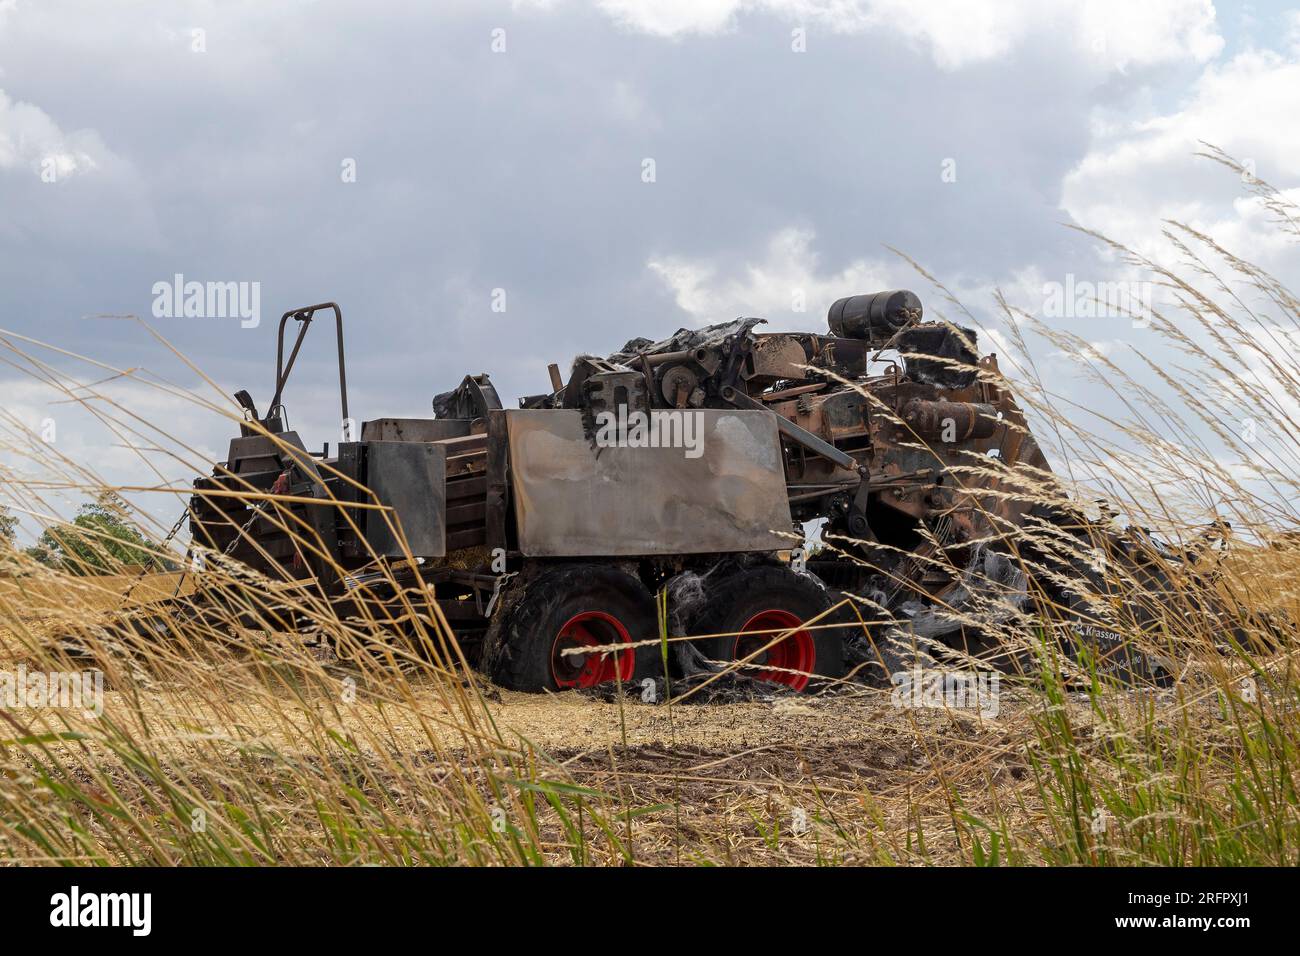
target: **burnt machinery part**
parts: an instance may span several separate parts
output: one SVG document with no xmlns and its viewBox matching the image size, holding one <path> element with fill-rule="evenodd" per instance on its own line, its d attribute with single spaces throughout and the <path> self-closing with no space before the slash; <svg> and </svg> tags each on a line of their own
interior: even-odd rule
<svg viewBox="0 0 1300 956">
<path fill-rule="evenodd" d="M 663 676 L 657 645 L 642 643 L 657 634 L 657 620 L 654 599 L 640 580 L 615 567 L 596 564 L 561 565 L 514 587 L 495 617 L 484 642 L 484 667 L 493 680 L 511 689 L 534 692 L 596 687 L 608 683 L 637 686 L 646 677 Z M 565 650 L 580 651 L 585 647 L 604 647 L 628 644 L 627 651 L 566 654 Z"/>
<path fill-rule="evenodd" d="M 760 565 L 735 572 L 708 587 L 707 597 L 694 614 L 687 613 L 683 622 L 688 635 L 717 635 L 700 639 L 696 644 L 709 659 L 726 663 L 744 661 L 741 673 L 763 681 L 782 684 L 800 692 L 843 676 L 843 633 L 829 617 L 818 617 L 831 608 L 833 602 L 827 590 L 813 576 L 800 574 L 782 566 Z"/>
<path fill-rule="evenodd" d="M 660 377 L 659 386 L 664 401 L 671 407 L 676 407 L 680 405 L 679 396 L 683 396 L 683 401 L 688 401 L 699 385 L 699 376 L 685 365 L 674 365 L 667 368 Z"/>
<path fill-rule="evenodd" d="M 939 439 L 946 442 L 960 442 L 972 439 L 983 439 L 991 437 L 999 424 L 998 413 L 990 404 L 944 401 L 931 401 L 916 399 L 907 403 L 902 410 L 902 419 L 918 436 Z"/>
<path fill-rule="evenodd" d="M 341 422 L 345 423 L 349 421 L 341 307 L 333 302 L 326 302 L 287 311 L 282 315 L 278 328 L 277 344 L 276 383 L 273 395 L 262 423 L 271 432 L 285 431 L 283 410 L 281 400 L 284 389 L 315 314 L 328 309 L 335 314 L 336 335 L 341 407 Z M 300 323 L 300 328 L 287 361 L 284 356 L 284 332 L 290 318 Z M 251 434 L 249 430 L 245 428 L 240 433 Z M 245 405 L 241 400 L 240 404 L 247 409 L 250 405 Z"/>
<path fill-rule="evenodd" d="M 921 321 L 923 310 L 920 299 L 909 290 L 890 290 L 841 298 L 833 303 L 828 311 L 828 324 L 832 334 L 841 337 L 885 342 L 900 330 Z"/>
<path fill-rule="evenodd" d="M 1092 598 L 1109 579 L 1088 577 L 1087 553 L 1061 541 L 1062 533 L 1086 546 L 1097 531 L 1071 506 L 1057 518 L 1039 516 L 987 467 L 975 469 L 969 481 L 945 481 L 974 456 L 997 454 L 1001 466 L 1051 473 L 991 354 L 980 357 L 975 330 L 922 319 L 921 303 L 910 291 L 894 290 L 841 298 L 827 314 L 832 334 L 756 331 L 756 317 L 680 331 L 658 342 L 638 337 L 610 357 L 578 356 L 566 381 L 553 366 L 546 392 L 523 401 L 526 412 L 505 412 L 487 375 L 471 376 L 435 399 L 432 419 L 371 419 L 335 456 L 311 453 L 284 424 L 280 401 L 311 317 L 330 303 L 285 314 L 301 327 L 291 350 L 278 335 L 276 389 L 264 419 L 246 392 L 238 400 L 247 420 L 213 476 L 196 480 L 190 511 L 195 544 L 281 580 L 314 583 L 344 617 L 369 614 L 374 575 L 409 566 L 412 581 L 437 585 L 436 607 L 458 631 L 467 629 L 487 671 L 508 687 L 535 690 L 631 683 L 662 674 L 654 594 L 665 580 L 709 580 L 699 599 L 717 614 L 680 633 L 712 641 L 709 658 L 755 657 L 741 673 L 794 686 L 839 675 L 843 649 L 826 617 L 828 586 L 870 600 L 884 617 L 871 620 L 873 638 L 891 622 L 913 634 L 970 646 L 999 630 L 979 623 L 934 629 L 959 592 L 982 595 L 969 579 L 976 569 L 1000 586 L 988 563 L 971 563 L 980 546 L 1023 562 L 1035 590 L 1066 611 L 1053 618 L 1068 649 L 1083 659 L 1086 650 L 1135 680 L 1156 677 L 1122 643 L 1148 623 L 1117 604 L 1113 621 Z M 703 462 L 692 464 L 688 450 L 635 444 L 609 450 L 596 440 L 596 416 L 628 409 L 650 413 L 679 406 L 700 410 Z M 1106 545 L 1129 579 L 1150 563 L 1169 572 L 1140 591 L 1156 625 L 1187 577 L 1175 548 Z M 780 562 L 791 521 L 828 521 L 827 552 L 813 562 L 819 579 L 791 571 Z M 392 597 L 408 605 L 406 580 L 375 596 L 386 614 Z M 890 373 L 872 375 L 871 362 L 886 349 Z M 346 416 L 344 368 L 340 354 L 340 409 Z M 786 635 L 765 650 L 763 636 Z M 393 514 L 368 507 L 371 495 Z"/>
<path fill-rule="evenodd" d="M 865 474 L 864 470 L 852 456 L 805 429 L 784 416 L 777 415 L 761 403 L 732 386 L 726 385 L 718 392 L 722 400 L 738 408 L 771 412 L 775 419 L 778 430 L 785 438 L 816 454 L 823 456 L 843 468 L 857 471 L 861 474 Z"/>
<path fill-rule="evenodd" d="M 931 322 L 907 328 L 897 336 L 893 344 L 903 356 L 905 373 L 913 381 L 941 388 L 964 389 L 974 384 L 978 377 L 979 354 L 976 350 L 977 339 L 975 330 L 940 322 Z"/>
<path fill-rule="evenodd" d="M 485 418 L 489 411 L 501 409 L 502 405 L 498 395 L 487 374 L 467 375 L 456 389 L 436 395 L 432 401 L 432 408 L 437 419 L 472 420 Z"/>
</svg>

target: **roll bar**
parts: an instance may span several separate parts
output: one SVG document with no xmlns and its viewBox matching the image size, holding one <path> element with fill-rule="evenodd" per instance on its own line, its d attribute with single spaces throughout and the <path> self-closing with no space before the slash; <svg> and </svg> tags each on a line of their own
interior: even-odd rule
<svg viewBox="0 0 1300 956">
<path fill-rule="evenodd" d="M 277 412 L 281 409 L 281 400 L 283 391 L 311 322 L 317 312 L 329 309 L 333 311 L 336 322 L 336 330 L 342 421 L 348 421 L 348 409 L 342 319 L 341 308 L 333 301 L 290 310 L 284 313 L 279 324 L 277 340 L 277 366 L 275 392 L 267 411 L 266 421 L 279 420 Z M 290 317 L 302 324 L 286 364 L 284 360 L 284 336 L 287 323 Z"/>
</svg>

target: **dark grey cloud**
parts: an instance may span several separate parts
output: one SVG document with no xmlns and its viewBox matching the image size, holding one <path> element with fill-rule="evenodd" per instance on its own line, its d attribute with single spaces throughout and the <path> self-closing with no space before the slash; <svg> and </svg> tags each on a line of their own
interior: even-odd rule
<svg viewBox="0 0 1300 956">
<path fill-rule="evenodd" d="M 712 317 L 687 312 L 651 261 L 697 262 L 740 283 L 785 229 L 804 232 L 823 279 L 865 262 L 891 278 L 909 275 L 882 247 L 902 248 L 946 281 L 965 290 L 1059 278 L 1071 269 L 1107 268 L 1088 242 L 1061 227 L 1066 180 L 1096 145 L 1098 110 L 1122 117 L 1157 100 L 1180 103 L 1215 49 L 1212 22 L 1170 16 L 1169 37 L 1112 36 L 1108 55 L 1082 56 L 1098 20 L 1017 8 L 968 41 L 931 16 L 917 27 L 893 3 L 863 4 L 861 15 L 839 21 L 810 3 L 715 4 L 703 28 L 649 27 L 638 4 L 182 3 L 128 5 L 18 0 L 0 22 L 0 86 L 11 108 L 0 112 L 0 325 L 117 363 L 186 375 L 163 349 L 126 324 L 84 318 L 97 313 L 150 314 L 152 284 L 172 278 L 260 282 L 262 325 L 246 330 L 230 319 L 153 319 L 153 325 L 228 390 L 249 386 L 262 404 L 271 389 L 274 321 L 283 308 L 330 298 L 345 307 L 354 412 L 360 417 L 426 411 L 430 397 L 468 372 L 491 371 L 508 398 L 545 387 L 545 364 Z M 288 400 L 297 420 L 330 429 L 332 375 L 326 329 L 317 329 Z M 813 324 L 834 295 L 865 291 L 817 282 L 809 318 L 770 316 Z M 68 169 L 54 184 L 41 181 L 41 159 L 55 154 Z M 791 28 L 807 28 L 807 53 L 791 52 Z M 1203 17 L 1205 5 L 1171 0 L 1165 5 Z M 495 288 L 506 290 L 507 312 L 491 311 Z M 493 29 L 505 29 L 506 52 L 492 52 Z M 655 160 L 655 183 L 642 182 L 643 159 Z M 340 180 L 346 160 L 356 161 L 356 182 Z M 944 161 L 955 160 L 956 183 L 942 180 Z M 1133 50 L 1165 51 L 1135 62 Z M 198 27 L 206 52 L 192 51 Z"/>
</svg>

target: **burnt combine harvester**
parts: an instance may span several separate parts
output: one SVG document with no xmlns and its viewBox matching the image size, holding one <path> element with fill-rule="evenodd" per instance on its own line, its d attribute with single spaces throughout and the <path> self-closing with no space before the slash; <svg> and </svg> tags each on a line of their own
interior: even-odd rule
<svg viewBox="0 0 1300 956">
<path fill-rule="evenodd" d="M 674 633 L 703 636 L 673 656 L 678 671 L 739 661 L 750 676 L 802 690 L 882 660 L 875 638 L 904 631 L 977 651 L 982 636 L 963 610 L 988 605 L 987 582 L 1001 582 L 996 605 L 1017 614 L 1031 590 L 1013 537 L 1036 520 L 1069 537 L 1069 515 L 1045 514 L 1021 488 L 1026 474 L 1050 481 L 1049 468 L 1012 396 L 1001 386 L 994 355 L 978 356 L 974 331 L 923 319 L 921 303 L 910 291 L 889 291 L 840 299 L 829 310 L 829 334 L 757 331 L 762 319 L 746 319 L 677 334 L 663 341 L 634 340 L 612 356 L 576 358 L 567 381 L 550 365 L 550 390 L 505 409 L 485 373 L 433 398 L 433 418 L 365 420 L 354 439 L 313 454 L 289 426 L 282 402 L 286 383 L 313 317 L 332 311 L 336 325 L 342 418 L 348 419 L 341 311 L 332 302 L 287 312 L 280 322 L 275 389 L 264 416 L 245 391 L 236 395 L 248 419 L 213 476 L 197 480 L 190 507 L 193 544 L 282 581 L 306 581 L 344 609 L 395 600 L 393 581 L 432 598 L 467 655 L 504 686 L 537 692 L 662 676 L 658 620 L 655 593 L 667 588 Z M 1032 555 L 1054 581 L 1071 577 L 1072 552 Z M 805 523 L 820 522 L 828 547 L 801 559 Z M 301 327 L 286 361 L 283 338 L 291 320 Z M 1104 646 L 1109 632 L 1094 627 L 1076 633 Z M 1070 586 L 1055 584 L 1053 603 L 1071 605 Z M 625 644 L 626 651 L 583 652 Z"/>
</svg>

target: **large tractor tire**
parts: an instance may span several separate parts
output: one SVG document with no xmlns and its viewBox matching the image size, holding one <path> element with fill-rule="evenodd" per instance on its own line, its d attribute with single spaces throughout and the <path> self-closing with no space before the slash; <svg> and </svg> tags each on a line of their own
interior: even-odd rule
<svg viewBox="0 0 1300 956">
<path fill-rule="evenodd" d="M 750 659 L 737 673 L 804 692 L 826 682 L 817 678 L 840 678 L 844 671 L 844 635 L 839 628 L 805 629 L 800 626 L 832 607 L 830 596 L 814 579 L 780 566 L 759 566 L 737 571 L 721 580 L 708 591 L 702 610 L 690 622 L 688 633 L 730 635 L 702 639 L 696 642 L 703 654 L 714 661 L 729 662 Z M 761 650 L 786 631 L 792 632 L 771 647 Z M 825 617 L 817 625 L 832 624 L 831 616 Z"/>
<path fill-rule="evenodd" d="M 1163 657 L 1138 647 L 1126 633 L 1130 628 L 1120 629 L 1104 617 L 1100 617 L 1081 595 L 1067 595 L 1068 608 L 1063 615 L 1067 650 L 1071 658 L 1080 662 L 1087 660 L 1099 675 L 1127 684 L 1166 686 L 1172 682 L 1175 671 L 1174 665 Z M 1134 623 L 1141 627 L 1154 627 L 1159 623 L 1148 608 L 1138 607 L 1133 609 Z"/>
<path fill-rule="evenodd" d="M 592 688 L 604 684 L 638 685 L 645 677 L 663 676 L 658 645 L 630 648 L 626 651 L 563 655 L 564 649 L 638 642 L 654 638 L 658 632 L 654 600 L 641 581 L 620 569 L 586 564 L 555 568 L 519 585 L 515 596 L 500 609 L 484 643 L 484 670 L 495 683 L 512 690 L 537 692 Z"/>
</svg>

